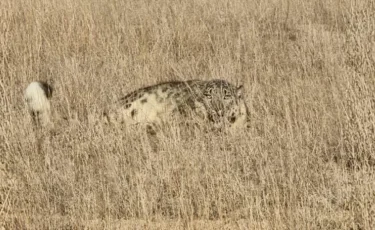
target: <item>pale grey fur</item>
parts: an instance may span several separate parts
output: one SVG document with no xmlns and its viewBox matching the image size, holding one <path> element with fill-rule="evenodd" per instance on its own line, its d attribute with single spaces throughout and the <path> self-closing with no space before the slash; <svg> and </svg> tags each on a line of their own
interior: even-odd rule
<svg viewBox="0 0 375 230">
<path fill-rule="evenodd" d="M 139 89 L 130 93 L 116 102 L 105 114 L 109 122 L 117 124 L 121 123 L 128 124 L 153 124 L 160 125 L 175 118 L 184 120 L 191 118 L 197 118 L 210 124 L 217 128 L 228 127 L 232 129 L 245 126 L 248 118 L 248 110 L 243 97 L 243 86 L 237 87 L 226 81 L 216 79 L 207 81 L 200 80 L 178 81 L 166 82 Z"/>
</svg>

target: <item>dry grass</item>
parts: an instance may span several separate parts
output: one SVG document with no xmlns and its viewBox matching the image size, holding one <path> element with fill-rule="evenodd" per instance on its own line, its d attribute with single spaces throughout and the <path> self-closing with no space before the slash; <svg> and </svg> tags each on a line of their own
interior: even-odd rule
<svg viewBox="0 0 375 230">
<path fill-rule="evenodd" d="M 1 0 L 0 8 L 0 229 L 199 229 L 371 229 L 375 224 L 375 129 L 375 37 L 375 2 L 368 0 L 279 0 L 254 1 L 242 0 L 198 0 L 184 1 L 110 0 L 106 1 L 74 0 Z M 189 135 L 181 135 L 177 127 L 170 127 L 170 132 L 159 133 L 156 149 L 141 129 L 123 130 L 93 125 L 93 120 L 108 103 L 136 88 L 166 80 L 194 78 L 208 79 L 221 78 L 245 85 L 251 120 L 250 130 L 236 135 L 209 134 L 197 131 Z M 58 83 L 53 101 L 57 135 L 46 134 L 40 152 L 21 95 L 30 81 L 51 79 Z M 77 118 L 76 122 L 65 122 L 61 117 Z"/>
</svg>

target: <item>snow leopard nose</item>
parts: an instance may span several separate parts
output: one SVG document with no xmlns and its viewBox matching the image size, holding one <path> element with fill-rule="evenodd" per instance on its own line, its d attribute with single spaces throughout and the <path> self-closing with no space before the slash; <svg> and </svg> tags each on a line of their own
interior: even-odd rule
<svg viewBox="0 0 375 230">
<path fill-rule="evenodd" d="M 215 113 L 219 116 L 223 116 L 224 112 L 224 106 L 222 102 L 218 100 L 214 100 L 216 101 L 213 101 L 212 106 L 213 110 L 215 110 Z"/>
</svg>

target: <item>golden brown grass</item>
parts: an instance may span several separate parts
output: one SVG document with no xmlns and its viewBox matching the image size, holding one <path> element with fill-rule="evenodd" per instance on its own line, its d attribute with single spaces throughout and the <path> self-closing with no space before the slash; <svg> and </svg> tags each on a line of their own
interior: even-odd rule
<svg viewBox="0 0 375 230">
<path fill-rule="evenodd" d="M 106 1 L 74 0 L 1 0 L 0 8 L 0 229 L 255 229 L 371 229 L 375 224 L 375 134 L 375 38 L 375 2 L 368 0 L 279 0 L 254 1 L 242 0 L 198 0 L 184 1 L 110 0 Z M 136 88 L 166 80 L 222 78 L 245 85 L 250 115 L 250 128 L 242 133 L 230 135 L 196 132 L 181 136 L 178 127 L 170 127 L 170 132 L 159 132 L 156 149 L 143 131 L 134 127 L 126 130 L 94 125 L 94 119 L 108 103 Z M 52 79 L 57 81 L 53 102 L 56 135 L 47 134 L 41 143 L 37 143 L 22 98 L 23 90 L 31 81 Z M 76 122 L 66 122 L 61 117 L 77 118 Z"/>
</svg>

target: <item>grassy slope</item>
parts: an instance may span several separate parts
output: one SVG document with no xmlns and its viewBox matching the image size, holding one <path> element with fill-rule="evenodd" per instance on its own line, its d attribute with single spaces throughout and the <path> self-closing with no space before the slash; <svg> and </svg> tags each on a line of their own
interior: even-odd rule
<svg viewBox="0 0 375 230">
<path fill-rule="evenodd" d="M 375 119 L 374 106 L 374 79 L 375 42 L 373 34 L 375 5 L 371 1 L 331 0 L 304 1 L 300 0 L 260 1 L 235 0 L 149 1 L 144 0 L 110 1 L 40 0 L 32 1 L 2 0 L 0 6 L 0 226 L 7 229 L 26 228 L 119 228 L 184 229 L 188 228 L 317 229 L 369 229 L 375 225 L 374 130 Z M 95 126 L 93 120 L 108 103 L 136 88 L 166 80 L 194 78 L 210 79 L 221 78 L 245 85 L 252 126 L 247 132 L 225 136 L 196 132 L 191 135 L 180 135 L 178 127 L 171 127 L 171 133 L 159 133 L 156 151 L 141 129 L 121 130 Z M 52 102 L 54 107 L 57 135 L 45 139 L 40 153 L 22 99 L 22 92 L 28 83 L 37 79 L 52 79 L 56 81 L 57 88 Z M 76 122 L 65 122 L 61 117 L 78 118 Z"/>
</svg>

